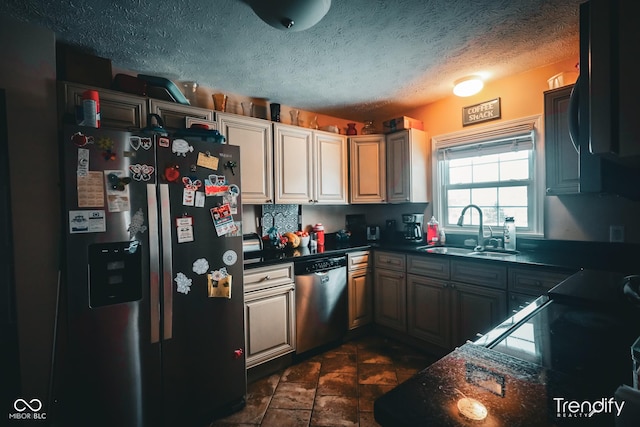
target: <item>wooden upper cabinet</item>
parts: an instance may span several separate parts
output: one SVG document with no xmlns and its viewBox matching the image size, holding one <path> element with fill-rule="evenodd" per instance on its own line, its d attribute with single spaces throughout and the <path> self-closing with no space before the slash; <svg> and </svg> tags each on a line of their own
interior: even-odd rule
<svg viewBox="0 0 640 427">
<path fill-rule="evenodd" d="M 348 191 L 347 142 L 345 137 L 338 134 L 314 131 L 313 136 L 315 160 L 314 166 L 315 170 L 315 203 L 322 204 L 346 204 Z"/>
<path fill-rule="evenodd" d="M 241 199 L 243 204 L 269 204 L 274 202 L 273 169 L 273 150 L 272 125 L 270 121 L 227 113 L 216 113 L 216 119 L 220 133 L 225 136 L 228 144 L 240 146 L 240 167 L 242 180 Z"/>
<path fill-rule="evenodd" d="M 275 202 L 286 204 L 347 204 L 347 154 L 346 137 L 326 132 L 313 131 L 309 129 L 278 123 L 274 123 L 274 136 Z"/>
<path fill-rule="evenodd" d="M 185 128 L 186 124 L 186 117 L 193 117 L 209 121 L 213 121 L 213 111 L 208 109 L 181 104 L 173 102 L 154 99 L 149 99 L 150 112 L 159 115 L 163 121 L 166 129 L 172 130 Z"/>
<path fill-rule="evenodd" d="M 574 194 L 579 193 L 579 156 L 572 143 L 569 133 L 568 110 L 570 96 L 573 85 L 544 92 L 545 147 L 546 191 L 547 195 Z"/>
<path fill-rule="evenodd" d="M 67 82 L 59 82 L 59 110 L 62 116 L 62 122 L 75 123 L 77 110 L 82 108 L 82 93 L 87 90 L 97 90 L 99 95 L 101 122 L 101 127 L 123 129 L 142 128 L 146 126 L 147 112 L 147 98 L 134 95 L 122 92 L 88 86 L 80 84 Z"/>
<path fill-rule="evenodd" d="M 313 183 L 314 179 L 313 160 L 313 139 L 311 130 L 300 127 L 274 123 L 274 138 L 275 200 L 276 204 L 313 204 Z"/>
<path fill-rule="evenodd" d="M 357 136 L 349 138 L 350 190 L 350 203 L 355 204 L 378 203 L 384 203 L 386 199 L 386 150 L 385 135 L 381 134 L 369 135 Z"/>
<path fill-rule="evenodd" d="M 426 132 L 415 129 L 408 129 L 386 135 L 387 163 L 386 171 L 387 175 L 387 202 L 392 203 L 419 202 L 428 202 L 429 188 L 428 182 L 429 174 L 429 149 Z"/>
</svg>

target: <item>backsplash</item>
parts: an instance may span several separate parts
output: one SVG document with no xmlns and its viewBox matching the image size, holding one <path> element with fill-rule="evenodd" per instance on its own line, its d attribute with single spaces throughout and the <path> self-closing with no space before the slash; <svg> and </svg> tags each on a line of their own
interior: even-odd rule
<svg viewBox="0 0 640 427">
<path fill-rule="evenodd" d="M 262 225 L 261 235 L 265 235 L 271 227 L 275 226 L 280 233 L 291 232 L 299 230 L 301 226 L 300 222 L 301 210 L 300 205 L 285 205 L 280 204 L 276 205 L 262 205 L 261 225 Z"/>
</svg>

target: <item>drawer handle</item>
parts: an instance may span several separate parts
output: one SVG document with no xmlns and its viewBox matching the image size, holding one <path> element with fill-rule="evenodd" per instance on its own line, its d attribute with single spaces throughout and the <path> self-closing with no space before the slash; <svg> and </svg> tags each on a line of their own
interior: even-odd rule
<svg viewBox="0 0 640 427">
<path fill-rule="evenodd" d="M 270 280 L 271 280 L 271 276 L 269 275 L 267 275 L 261 279 L 261 281 Z"/>
</svg>

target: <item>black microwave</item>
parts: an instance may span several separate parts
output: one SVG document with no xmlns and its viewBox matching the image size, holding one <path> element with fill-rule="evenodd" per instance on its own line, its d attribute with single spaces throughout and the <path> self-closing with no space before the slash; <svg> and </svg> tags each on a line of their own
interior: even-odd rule
<svg viewBox="0 0 640 427">
<path fill-rule="evenodd" d="M 638 33 L 633 0 L 591 0 L 580 5 L 580 75 L 574 87 L 569 105 L 570 135 L 579 156 L 580 193 L 609 193 L 616 194 L 635 200 L 640 200 L 640 100 L 640 83 L 637 78 L 636 64 L 640 55 L 640 44 L 636 43 Z"/>
</svg>

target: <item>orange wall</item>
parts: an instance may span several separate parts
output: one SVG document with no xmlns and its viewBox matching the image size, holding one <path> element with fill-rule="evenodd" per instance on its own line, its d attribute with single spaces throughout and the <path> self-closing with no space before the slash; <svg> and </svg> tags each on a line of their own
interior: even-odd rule
<svg viewBox="0 0 640 427">
<path fill-rule="evenodd" d="M 453 95 L 441 100 L 407 112 L 406 115 L 423 121 L 425 130 L 432 136 L 462 130 L 462 108 L 497 98 L 501 98 L 501 119 L 476 125 L 491 124 L 497 123 L 501 120 L 509 120 L 543 113 L 543 92 L 549 89 L 548 79 L 561 72 L 565 73 L 564 85 L 574 83 L 578 75 L 575 64 L 579 61 L 575 58 L 536 69 L 497 81 L 489 81 L 478 95 L 462 98 Z M 465 130 L 472 129 L 474 125 L 465 127 Z"/>
<path fill-rule="evenodd" d="M 430 137 L 473 128 L 508 120 L 545 113 L 543 92 L 549 89 L 548 78 L 564 71 L 564 84 L 573 84 L 578 75 L 575 66 L 579 59 L 575 58 L 553 64 L 499 80 L 487 82 L 483 90 L 475 96 L 462 98 L 452 95 L 439 101 L 408 111 L 403 114 L 423 121 L 425 129 Z M 566 196 L 544 196 L 544 237 L 548 239 L 609 242 L 609 225 L 620 225 L 624 227 L 624 242 L 640 243 L 640 224 L 637 220 L 640 215 L 640 203 L 612 195 L 570 195 Z M 501 119 L 463 127 L 462 122 L 462 108 L 497 98 L 501 98 Z"/>
</svg>

